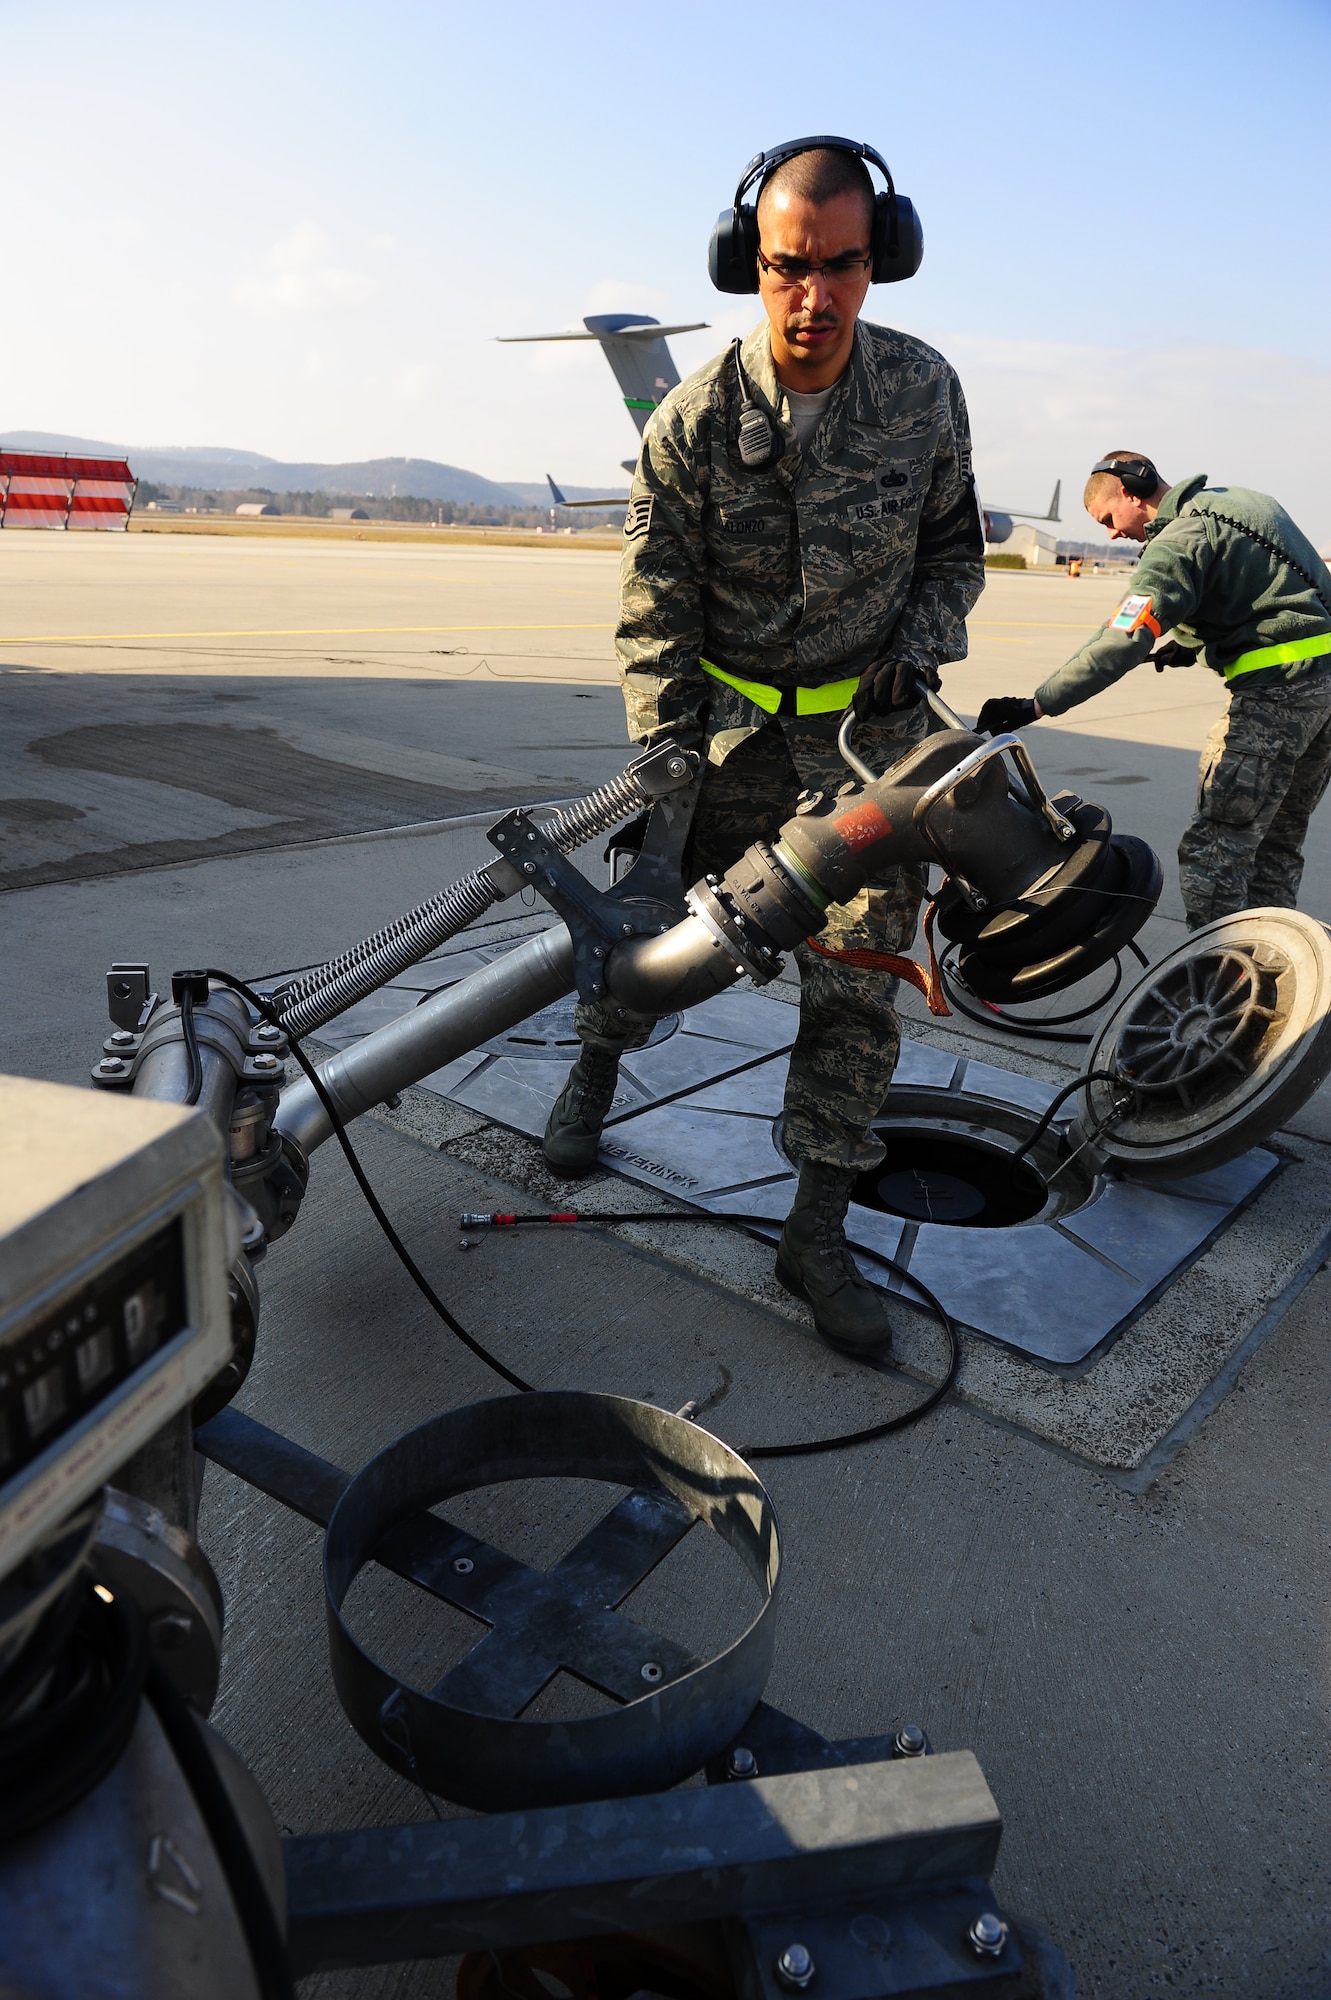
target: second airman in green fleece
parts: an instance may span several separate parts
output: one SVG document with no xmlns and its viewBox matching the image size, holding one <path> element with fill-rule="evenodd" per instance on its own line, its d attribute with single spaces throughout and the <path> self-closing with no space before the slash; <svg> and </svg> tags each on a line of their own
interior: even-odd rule
<svg viewBox="0 0 1331 2000">
<path fill-rule="evenodd" d="M 1018 728 L 1041 716 L 1060 716 L 1150 658 L 1160 668 L 1203 663 L 1226 681 L 1230 697 L 1202 752 L 1197 809 L 1177 852 L 1181 892 L 1190 929 L 1251 906 L 1296 906 L 1308 823 L 1331 778 L 1331 571 L 1278 501 L 1242 487 L 1209 486 L 1203 473 L 1169 486 L 1148 458 L 1127 450 L 1110 453 L 1095 466 L 1084 496 L 1088 511 L 1113 537 L 1146 543 L 1129 592 L 1103 627 L 1028 699 L 996 697 L 984 703 L 976 726 L 984 732 Z"/>
</svg>

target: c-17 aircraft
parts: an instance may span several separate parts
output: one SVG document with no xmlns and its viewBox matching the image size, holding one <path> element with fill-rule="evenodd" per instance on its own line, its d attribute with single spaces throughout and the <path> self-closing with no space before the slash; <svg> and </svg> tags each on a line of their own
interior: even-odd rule
<svg viewBox="0 0 1331 2000">
<path fill-rule="evenodd" d="M 709 323 L 701 322 L 664 326 L 648 315 L 624 313 L 586 316 L 581 329 L 543 335 L 501 337 L 501 344 L 598 340 L 602 347 L 640 435 L 649 415 L 680 379 L 665 336 L 705 329 Z M 1030 510 L 981 508 L 985 542 L 997 546 L 1011 537 L 1015 517 L 1058 524 L 1061 480 L 1056 484 L 1048 512 L 1041 515 Z M 567 500 L 548 472 L 546 476 L 555 508 L 626 506 L 626 497 Z M 622 467 L 631 474 L 636 468 L 636 460 L 625 460 Z"/>
<path fill-rule="evenodd" d="M 1061 485 L 1060 479 L 1056 484 L 1047 514 L 1039 514 L 1026 510 L 1013 509 L 997 510 L 981 505 L 981 511 L 985 543 L 992 545 L 998 545 L 1008 540 L 1013 532 L 1014 518 L 1044 522 L 1059 523 L 1061 519 L 1059 512 Z"/>
<path fill-rule="evenodd" d="M 590 315 L 583 320 L 584 331 L 567 331 L 544 335 L 503 337 L 503 344 L 598 340 L 621 389 L 625 405 L 641 435 L 649 415 L 681 379 L 666 342 L 667 335 L 706 329 L 706 322 L 661 326 L 653 317 L 641 313 Z M 602 500 L 566 500 L 548 473 L 547 478 L 556 507 L 598 507 L 627 505 L 624 495 Z M 630 474 L 637 468 L 635 460 L 621 462 Z"/>
</svg>

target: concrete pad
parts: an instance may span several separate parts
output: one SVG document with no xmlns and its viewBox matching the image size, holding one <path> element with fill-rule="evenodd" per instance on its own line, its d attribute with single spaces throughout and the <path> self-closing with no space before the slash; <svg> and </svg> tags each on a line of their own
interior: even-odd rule
<svg viewBox="0 0 1331 2000">
<path fill-rule="evenodd" d="M 974 1747 L 1006 1819 L 996 1891 L 1065 1945 L 1089 2000 L 1160 1991 L 1250 1990 L 1292 1996 L 1320 1990 L 1322 1861 L 1330 1826 L 1325 1788 L 1308 1780 L 1326 1754 L 1327 1719 L 1318 1695 L 1323 1644 L 1316 1509 L 1326 1480 L 1327 1278 L 1319 1277 L 1247 1366 L 1241 1388 L 1145 1497 L 1118 1491 L 1083 1466 L 956 1403 L 919 1430 L 849 1454 L 765 1465 L 788 1548 L 788 1582 L 770 1698 L 835 1736 L 922 1721 L 938 1748 Z M 509 1235 L 460 1255 L 449 1218 L 463 1207 L 496 1205 L 508 1191 L 460 1161 L 363 1120 L 361 1151 L 400 1228 L 466 1322 L 537 1382 L 586 1383 L 672 1402 L 720 1389 L 708 1424 L 736 1444 L 861 1423 L 895 1388 L 831 1357 L 785 1321 L 631 1246 L 595 1233 Z M 240 1403 L 348 1468 L 432 1410 L 492 1392 L 482 1367 L 443 1334 L 384 1251 L 339 1161 L 321 1154 L 312 1208 L 266 1262 L 260 1356 Z M 228 1592 L 227 1652 L 217 1722 L 258 1775 L 285 1828 L 428 1818 L 427 1801 L 373 1760 L 340 1714 L 326 1666 L 316 1532 L 228 1476 L 208 1472 L 201 1530 Z M 586 1494 L 526 1486 L 480 1495 L 466 1525 L 520 1554 L 552 1562 L 583 1526 Z M 726 1574 L 674 1568 L 673 1556 L 629 1611 L 704 1649 L 730 1617 Z M 305 1981 L 306 1998 L 440 1992 L 451 1969 L 424 1965 Z M 428 1648 L 430 1628 L 416 1601 L 398 1593 L 366 1606 L 383 1647 Z M 1240 1896 L 1257 1856 L 1281 1856 L 1261 1896 Z M 1260 1732 L 1234 1725 L 1258 1712 Z"/>
<path fill-rule="evenodd" d="M 998 1389 L 972 1371 L 998 1350 L 966 1352 L 964 1394 L 918 1428 L 855 1452 L 767 1465 L 789 1552 L 773 1699 L 834 1736 L 922 1721 L 940 1749 L 974 1747 L 1007 1820 L 995 1892 L 1066 1947 L 1087 2000 L 1222 1991 L 1303 2000 L 1326 1991 L 1325 1856 L 1331 1840 L 1325 1564 L 1331 1280 L 1296 1255 L 1328 1211 L 1323 1146 L 1300 1136 L 1296 1161 L 1227 1235 L 1255 1267 L 1195 1265 L 1114 1407 L 1109 1377 L 1040 1378 L 1045 1438 L 1000 1415 Z M 501 638 L 538 656 L 431 655 L 429 648 L 494 642 L 451 634 L 160 640 L 164 626 L 392 624 L 407 561 L 355 572 L 279 567 L 289 543 L 257 547 L 250 571 L 228 554 L 133 570 L 119 558 L 140 543 L 182 548 L 186 538 L 0 536 L 4 583 L 31 574 L 22 633 L 84 634 L 76 652 L 0 646 L 5 724 L 40 736 L 96 718 L 84 701 L 93 678 L 194 689 L 201 674 L 298 747 L 299 719 L 531 771 L 530 798 L 578 790 L 621 766 L 623 725 L 605 634 Z M 514 1235 L 462 1254 L 452 1218 L 464 1208 L 565 1204 L 533 1150 L 462 1107 L 413 1091 L 393 1118 L 404 1130 L 362 1120 L 357 1139 L 393 1217 L 463 1320 L 537 1381 L 622 1389 L 676 1407 L 691 1395 L 717 1396 L 707 1422 L 737 1444 L 855 1427 L 920 1390 L 829 1356 L 770 1278 L 770 1249 L 734 1232 L 689 1226 L 690 1255 L 715 1278 L 682 1266 L 680 1231 Z M 111 958 L 143 955 L 168 968 L 205 956 L 258 974 L 322 959 L 488 856 L 477 828 L 369 835 L 5 894 L 0 1065 L 79 1082 L 105 1031 L 101 971 Z M 241 1404 L 350 1467 L 433 1411 L 494 1392 L 494 1379 L 444 1334 L 390 1258 L 333 1149 L 323 1149 L 300 1225 L 265 1260 L 260 1354 Z M 227 1589 L 226 1659 L 217 1722 L 258 1773 L 283 1825 L 300 1830 L 430 1816 L 427 1802 L 369 1757 L 340 1714 L 328 1676 L 316 1533 L 225 1476 L 208 1473 L 202 1536 Z M 1188 810 L 1212 679 L 1199 672 L 1137 676 L 1075 717 L 1029 733 L 1044 773 L 1056 734 L 1070 735 L 1068 761 L 1151 781 L 1120 786 L 1111 798 L 1122 830 L 1148 832 L 1167 860 Z M 970 664 L 948 670 L 948 694 L 970 714 L 987 693 L 1026 693 L 1104 614 L 1065 579 L 994 576 L 979 609 Z M 984 1027 L 920 1019 L 905 996 L 911 1035 L 949 1065 L 970 1056 L 1052 1084 L 1071 1077 L 1079 1047 L 1013 1045 Z M 546 1561 L 575 1535 L 585 1497 L 514 1488 L 481 1502 L 482 1532 Z M 641 1614 L 700 1648 L 725 1624 L 724 1579 L 664 1566 Z M 613 556 L 589 586 L 582 553 L 548 562 L 525 589 L 533 620 L 571 614 L 556 588 L 599 590 L 572 610 L 613 617 Z M 305 1981 L 304 1999 L 449 1993 L 452 1967 L 435 1963 Z M 104 777 L 30 762 L 0 790 L 87 808 Z M 1213 1383 L 1195 1401 L 1175 1354 L 1195 1320 L 1211 1330 Z M 415 1599 L 370 1607 L 406 1649 L 435 1641 Z M 608 1174 L 578 1192 L 584 1205 L 660 1206 L 660 1196 Z M 1304 905 L 1329 914 L 1324 812 L 1315 819 Z M 942 1343 L 902 1307 L 910 1370 L 937 1375 Z M 475 672 L 444 721 L 421 723 L 453 669 Z M 1131 1470 L 1117 1479 L 1078 1460 L 1087 1434 Z M 1186 1411 L 1153 1458 L 1124 1433 L 1154 1434 L 1177 1408 Z M 1098 1410 L 1075 1401 L 1096 1378 L 1107 1386 Z M 231 616 L 257 592 L 270 593 L 262 615 Z M 1280 1267 L 1294 1273 L 1254 1323 Z M 518 693 L 488 675 L 523 672 Z"/>
<path fill-rule="evenodd" d="M 1317 1250 L 1326 1232 L 1327 1167 L 1316 1145 L 1285 1163 L 1264 1148 L 1212 1173 L 1153 1188 L 1116 1178 L 1088 1183 L 1085 1202 L 1054 1222 L 991 1231 L 920 1225 L 853 1205 L 848 1227 L 851 1239 L 917 1275 L 962 1325 L 960 1391 L 986 1413 L 1128 1478 L 1139 1477 Z M 699 1207 L 739 1210 L 778 1224 L 789 1210 L 795 1182 L 772 1128 L 780 1107 L 792 1016 L 774 993 L 738 989 L 686 1015 L 677 1032 L 630 1059 L 602 1144 L 602 1163 L 628 1180 Z M 619 1208 L 623 1202 L 610 1185 L 591 1198 L 584 1183 L 572 1197 L 522 1141 L 538 1139 L 570 1061 L 554 1047 L 541 1061 L 503 1056 L 499 1042 L 432 1075 L 414 1093 L 409 1130 L 425 1129 L 424 1096 L 436 1094 L 492 1123 L 437 1142 L 554 1207 Z M 977 1058 L 978 1048 L 935 1021 L 933 1046 L 906 1040 L 895 1086 L 944 1093 L 955 1087 L 1038 1118 L 1055 1095 L 1049 1081 Z M 682 1225 L 657 1229 L 647 1240 L 665 1257 L 810 1325 L 806 1312 L 774 1285 L 768 1251 L 739 1247 L 735 1233 Z M 372 1029 L 380 1002 L 387 1016 L 414 1001 L 417 986 L 435 987 L 500 954 L 481 925 L 414 972 L 322 1032 L 338 1048 Z M 899 1358 L 927 1380 L 939 1341 L 903 1279 L 862 1258 L 861 1268 L 903 1301 Z"/>
</svg>

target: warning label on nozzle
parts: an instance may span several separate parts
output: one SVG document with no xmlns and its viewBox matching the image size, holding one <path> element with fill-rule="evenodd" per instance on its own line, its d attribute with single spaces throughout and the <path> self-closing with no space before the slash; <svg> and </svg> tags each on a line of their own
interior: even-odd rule
<svg viewBox="0 0 1331 2000">
<path fill-rule="evenodd" d="M 836 831 L 852 852 L 871 845 L 893 832 L 891 824 L 878 805 L 870 800 L 865 800 L 832 822 Z"/>
</svg>

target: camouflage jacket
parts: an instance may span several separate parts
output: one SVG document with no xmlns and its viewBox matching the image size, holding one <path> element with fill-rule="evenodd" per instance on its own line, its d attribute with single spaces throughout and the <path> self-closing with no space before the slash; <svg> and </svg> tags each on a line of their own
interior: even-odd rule
<svg viewBox="0 0 1331 2000">
<path fill-rule="evenodd" d="M 1241 488 L 1206 487 L 1203 473 L 1169 488 L 1146 532 L 1147 544 L 1126 598 L 1100 631 L 1036 691 L 1042 712 L 1057 716 L 1107 687 L 1148 657 L 1157 638 L 1171 630 L 1178 643 L 1203 655 L 1205 665 L 1248 691 L 1288 684 L 1312 674 L 1323 678 L 1331 667 L 1331 572 L 1288 514 L 1271 497 Z"/>
<path fill-rule="evenodd" d="M 779 424 L 786 450 L 771 472 L 745 468 L 738 452 L 740 397 L 730 349 L 673 389 L 647 423 L 626 522 L 616 641 L 631 734 L 644 744 L 667 732 L 695 747 L 705 741 L 715 763 L 770 719 L 764 708 L 700 670 L 700 657 L 740 678 L 788 691 L 855 676 L 878 658 L 904 658 L 933 666 L 967 656 L 965 617 L 984 587 L 983 544 L 971 474 L 968 418 L 957 376 L 939 354 L 906 334 L 859 322 L 851 359 L 806 451 L 801 453 L 772 360 L 766 323 L 746 337 L 742 351 L 750 386 Z"/>
</svg>

